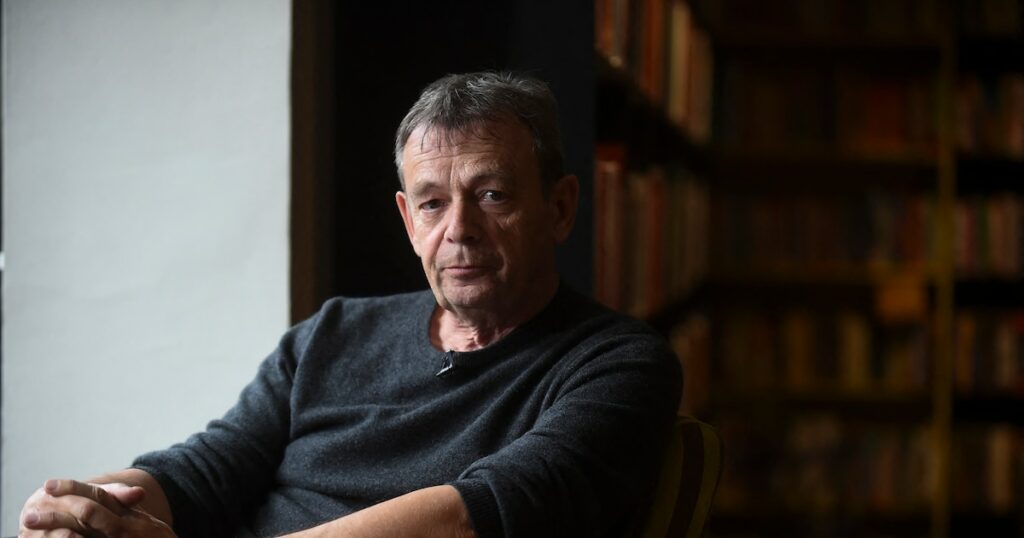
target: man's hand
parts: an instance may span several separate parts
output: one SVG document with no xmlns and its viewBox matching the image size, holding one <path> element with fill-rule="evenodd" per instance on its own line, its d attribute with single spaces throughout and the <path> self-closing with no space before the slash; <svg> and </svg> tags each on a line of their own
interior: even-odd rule
<svg viewBox="0 0 1024 538">
<path fill-rule="evenodd" d="M 28 499 L 20 515 L 20 538 L 66 537 L 97 538 L 170 538 L 176 536 L 166 523 L 137 507 L 146 495 L 146 490 L 141 487 L 118 483 L 104 484 L 93 484 L 69 480 L 50 480 Z"/>
</svg>

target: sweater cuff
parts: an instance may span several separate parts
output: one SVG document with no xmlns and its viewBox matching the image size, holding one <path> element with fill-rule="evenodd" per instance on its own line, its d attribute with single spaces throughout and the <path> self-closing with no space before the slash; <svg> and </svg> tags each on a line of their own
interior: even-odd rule
<svg viewBox="0 0 1024 538">
<path fill-rule="evenodd" d="M 468 512 L 475 533 L 478 538 L 500 538 L 504 536 L 500 513 L 497 506 L 497 502 L 487 482 L 481 479 L 463 479 L 450 483 L 459 493 Z"/>
<path fill-rule="evenodd" d="M 172 529 L 180 536 L 195 536 L 195 530 L 188 520 L 184 507 L 191 505 L 191 501 L 187 495 L 169 475 L 156 468 L 134 462 L 131 468 L 141 470 L 151 475 L 161 487 L 170 509 L 173 521 Z"/>
</svg>

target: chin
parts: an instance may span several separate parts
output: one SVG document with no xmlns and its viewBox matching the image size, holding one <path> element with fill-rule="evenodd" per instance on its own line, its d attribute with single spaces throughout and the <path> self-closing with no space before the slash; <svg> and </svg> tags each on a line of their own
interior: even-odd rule
<svg viewBox="0 0 1024 538">
<path fill-rule="evenodd" d="M 467 308 L 478 308 L 486 306 L 493 303 L 497 291 L 492 285 L 465 285 L 463 286 L 442 286 L 441 293 L 446 302 L 456 307 Z"/>
</svg>

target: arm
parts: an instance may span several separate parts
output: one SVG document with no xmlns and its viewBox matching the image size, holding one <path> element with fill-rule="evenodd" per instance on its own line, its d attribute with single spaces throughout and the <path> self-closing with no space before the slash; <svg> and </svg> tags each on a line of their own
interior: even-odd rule
<svg viewBox="0 0 1024 538">
<path fill-rule="evenodd" d="M 256 377 L 243 391 L 238 403 L 220 420 L 211 422 L 207 430 L 170 449 L 143 455 L 134 462 L 133 468 L 101 476 L 87 482 L 68 480 L 51 480 L 28 499 L 21 514 L 22 537 L 44 536 L 43 529 L 66 529 L 88 536 L 134 536 L 143 537 L 172 536 L 170 524 L 183 536 L 229 536 L 244 504 L 263 492 L 271 480 L 289 433 L 288 410 L 292 375 L 315 322 L 315 318 L 287 332 L 277 349 L 262 364 Z"/>
<path fill-rule="evenodd" d="M 498 451 L 471 464 L 452 485 L 459 491 L 471 516 L 475 532 L 481 537 L 537 537 L 626 535 L 639 524 L 656 481 L 658 465 L 676 413 L 682 378 L 677 360 L 666 345 L 652 339 L 623 334 L 592 347 L 585 358 L 569 368 L 572 373 L 560 386 L 554 400 L 526 434 Z"/>
<path fill-rule="evenodd" d="M 221 419 L 212 421 L 205 430 L 168 449 L 142 455 L 132 463 L 132 468 L 146 473 L 160 486 L 173 517 L 174 529 L 183 536 L 231 536 L 245 513 L 272 486 L 275 474 L 290 436 L 291 392 L 296 369 L 319 319 L 315 317 L 294 327 L 285 334 L 276 349 L 261 363 L 257 375 L 242 391 L 237 402 Z"/>
<path fill-rule="evenodd" d="M 455 487 L 445 485 L 421 489 L 381 503 L 344 517 L 304 531 L 288 535 L 283 538 L 327 538 L 334 537 L 357 538 L 386 538 L 390 537 L 413 538 L 475 538 L 466 508 Z"/>
</svg>

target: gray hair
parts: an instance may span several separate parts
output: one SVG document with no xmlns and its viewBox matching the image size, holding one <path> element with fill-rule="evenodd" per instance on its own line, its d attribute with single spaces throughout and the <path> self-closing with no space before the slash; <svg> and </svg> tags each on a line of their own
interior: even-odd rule
<svg viewBox="0 0 1024 538">
<path fill-rule="evenodd" d="M 404 190 L 404 178 L 402 174 L 402 156 L 404 148 L 413 131 L 419 127 L 438 128 L 450 134 L 460 132 L 513 118 L 528 128 L 532 136 L 533 152 L 537 160 L 541 179 L 545 192 L 553 183 L 564 175 L 563 155 L 558 120 L 557 102 L 545 82 L 527 76 L 505 72 L 478 72 L 463 74 L 449 74 L 427 86 L 400 124 L 396 136 L 394 155 L 400 181 Z"/>
</svg>

